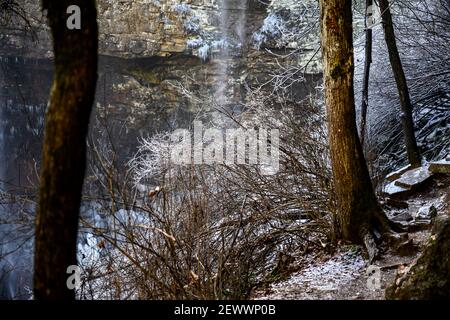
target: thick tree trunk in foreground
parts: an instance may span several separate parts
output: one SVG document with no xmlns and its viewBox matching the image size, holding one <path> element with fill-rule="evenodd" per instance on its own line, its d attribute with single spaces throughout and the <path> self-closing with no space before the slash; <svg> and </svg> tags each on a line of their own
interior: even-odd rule
<svg viewBox="0 0 450 320">
<path fill-rule="evenodd" d="M 352 34 L 352 21 L 351 0 L 321 0 L 321 17 L 322 45 L 324 64 L 325 93 L 328 121 L 330 150 L 341 234 L 344 239 L 356 243 L 365 243 L 371 260 L 377 254 L 371 231 L 373 227 L 377 227 L 382 231 L 388 230 L 388 222 L 379 206 L 373 189 L 357 131 L 355 109 L 353 82 L 354 72 L 354 64 Z"/>
<path fill-rule="evenodd" d="M 372 61 L 372 25 L 368 23 L 368 19 L 372 19 L 371 12 L 369 11 L 373 4 L 373 0 L 366 0 L 365 35 L 365 60 L 363 82 L 362 96 L 361 109 L 360 132 L 361 145 L 364 146 L 366 130 L 366 123 L 368 104 L 370 68 Z"/>
<path fill-rule="evenodd" d="M 426 249 L 415 265 L 412 266 L 408 273 L 401 278 L 392 286 L 387 289 L 386 296 L 389 299 L 450 299 L 450 221 L 448 220 L 441 229 L 435 240 L 431 240 L 431 244 Z"/>
<path fill-rule="evenodd" d="M 95 0 L 43 0 L 43 8 L 48 10 L 48 21 L 53 37 L 55 70 L 49 105 L 47 110 L 38 207 L 36 225 L 34 285 L 34 295 L 36 299 L 74 299 L 74 291 L 67 288 L 66 283 L 67 277 L 66 270 L 69 265 L 76 265 L 76 245 L 79 209 L 85 170 L 86 140 L 90 115 L 94 98 L 97 76 L 97 29 Z M 78 5 L 81 9 L 81 30 L 70 30 L 66 27 L 67 9 L 71 5 Z"/>
<path fill-rule="evenodd" d="M 421 165 L 421 158 L 415 137 L 413 117 L 412 114 L 412 106 L 408 87 L 397 46 L 396 41 L 391 13 L 388 0 L 380 0 L 379 3 L 381 12 L 386 44 L 388 49 L 390 63 L 396 83 L 399 95 L 402 115 L 401 116 L 401 121 L 406 148 L 409 162 L 413 167 L 417 167 Z"/>
</svg>

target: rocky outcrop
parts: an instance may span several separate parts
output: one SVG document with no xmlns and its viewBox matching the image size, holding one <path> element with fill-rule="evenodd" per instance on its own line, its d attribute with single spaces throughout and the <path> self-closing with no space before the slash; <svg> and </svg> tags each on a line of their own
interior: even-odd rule
<svg viewBox="0 0 450 320">
<path fill-rule="evenodd" d="M 119 123 L 147 132 L 163 131 L 169 128 L 186 124 L 198 110 L 206 110 L 216 103 L 218 85 L 224 85 L 221 95 L 226 96 L 229 104 L 245 102 L 248 95 L 246 91 L 247 87 L 256 87 L 268 82 L 280 63 L 294 65 L 309 61 L 309 73 L 319 73 L 318 63 L 309 59 L 317 50 L 311 38 L 301 44 L 292 38 L 293 32 L 288 30 L 294 26 L 308 27 L 308 20 L 299 21 L 304 5 L 315 1 L 273 0 L 270 6 L 259 0 L 98 0 L 99 44 L 100 62 L 97 92 L 97 109 L 107 108 L 110 115 L 117 118 Z M 0 27 L 0 57 L 5 57 L 10 65 L 16 57 L 30 61 L 49 61 L 52 56 L 51 41 L 39 1 L 18 0 L 25 9 L 32 26 L 32 30 L 23 30 L 20 20 L 12 20 L 9 27 Z M 309 75 L 307 83 L 296 83 L 291 87 L 297 99 L 309 92 L 320 75 Z M 272 31 L 274 23 L 289 33 L 279 33 Z M 294 50 L 301 50 L 304 54 L 300 62 L 298 55 L 288 55 Z M 271 55 L 268 50 L 274 51 L 278 56 Z M 287 54 L 286 58 L 279 57 Z M 28 65 L 29 72 L 33 72 Z"/>
<path fill-rule="evenodd" d="M 220 10 L 226 1 L 229 11 L 248 10 L 247 25 L 248 32 L 253 32 L 261 25 L 266 13 L 266 7 L 256 0 L 243 1 L 203 0 L 98 0 L 98 13 L 100 54 L 125 58 L 136 58 L 156 56 L 167 56 L 174 53 L 194 53 L 201 41 L 212 41 L 220 38 Z M 22 19 L 15 19 L 6 26 L 0 27 L 2 48 L 0 50 L 2 54 L 40 58 L 52 56 L 51 41 L 46 24 L 44 14 L 41 9 L 40 1 L 26 0 L 19 0 L 26 13 L 33 29 L 27 31 Z"/>
<path fill-rule="evenodd" d="M 450 257 L 448 253 L 450 249 L 450 221 L 447 216 L 436 235 L 432 235 L 428 244 L 421 256 L 401 274 L 397 275 L 396 282 L 386 289 L 386 299 L 413 300 L 423 300 L 446 299 L 450 299 Z"/>
<path fill-rule="evenodd" d="M 174 0 L 142 0 L 138 1 L 126 0 L 113 1 L 107 0 L 99 0 L 98 5 L 99 41 L 101 54 L 119 57 L 133 58 L 183 52 L 187 49 L 187 43 L 190 33 L 195 32 L 207 25 L 209 18 L 216 10 L 215 1 L 197 0 L 178 1 Z M 21 4 L 24 8 L 33 27 L 32 32 L 25 32 L 19 28 L 6 28 L 1 31 L 6 35 L 3 40 L 5 49 L 14 54 L 31 57 L 48 57 L 52 55 L 50 39 L 43 14 L 40 7 L 40 1 L 20 0 Z M 20 20 L 15 21 L 20 24 Z"/>
<path fill-rule="evenodd" d="M 164 56 L 174 53 L 182 53 L 188 49 L 187 42 L 191 36 L 208 27 L 210 19 L 218 11 L 215 1 L 198 0 L 176 1 L 178 0 L 106 1 L 99 1 L 98 7 L 100 35 L 100 50 L 103 54 L 123 57 Z"/>
</svg>

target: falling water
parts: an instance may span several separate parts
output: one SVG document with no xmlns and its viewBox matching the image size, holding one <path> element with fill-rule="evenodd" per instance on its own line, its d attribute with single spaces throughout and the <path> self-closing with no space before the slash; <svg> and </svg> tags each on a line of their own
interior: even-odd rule
<svg viewBox="0 0 450 320">
<path fill-rule="evenodd" d="M 25 68 L 23 59 L 13 58 L 2 58 L 0 62 L 1 66 L 0 75 L 0 299 L 25 299 L 30 297 L 32 262 L 32 223 L 25 213 L 28 209 L 33 210 L 29 206 L 16 202 L 15 198 L 7 195 L 15 193 L 14 186 L 17 181 L 18 173 L 17 169 L 18 165 L 15 161 L 15 148 L 21 141 L 17 137 L 19 131 L 17 127 L 21 124 L 15 122 L 16 117 L 11 117 L 11 112 L 17 117 L 23 116 L 13 90 L 8 90 L 8 84 L 10 80 L 6 74 L 9 67 Z M 10 72 L 16 77 L 18 73 Z"/>
<path fill-rule="evenodd" d="M 4 240 L 4 235 L 7 231 L 5 227 L 2 222 L 0 225 L 0 298 L 6 299 L 11 298 L 12 290 L 10 283 L 8 272 L 9 263 L 8 258 L 4 256 L 7 249 L 6 244 L 3 244 Z M 4 158 L 6 153 L 5 146 L 5 138 L 4 140 L 5 133 L 4 108 L 4 103 L 2 97 L 0 97 L 0 165 L 0 193 L 5 189 L 4 179 L 5 181 L 5 173 Z M 5 207 L 4 209 L 3 203 L 0 203 L 0 221 L 3 221 L 6 216 Z M 0 72 L 0 83 L 3 83 L 3 74 L 4 73 Z M 3 63 L 3 57 L 0 61 L 0 63 Z M 3 201 L 3 195 L 1 199 Z"/>
<path fill-rule="evenodd" d="M 228 110 L 234 108 L 233 103 L 236 103 L 231 98 L 235 96 L 235 88 L 229 84 L 229 79 L 234 77 L 231 70 L 233 62 L 241 57 L 245 49 L 246 39 L 247 0 L 220 0 L 219 4 L 220 20 L 220 33 L 223 39 L 221 49 L 217 57 L 218 71 L 218 80 L 216 86 L 214 98 L 218 108 Z"/>
<path fill-rule="evenodd" d="M 6 220 L 8 214 L 6 205 L 3 202 L 3 193 L 6 188 L 6 184 L 3 182 L 7 179 L 6 174 L 5 162 L 7 153 L 5 141 L 6 122 L 4 118 L 4 110 L 7 105 L 7 101 L 4 101 L 3 96 L 1 96 L 0 103 L 1 103 L 0 114 L 0 193 L 2 191 L 0 207 L 0 222 L 1 220 L 0 229 L 0 298 L 5 299 L 11 299 L 15 294 L 14 286 L 15 278 L 12 272 L 14 261 L 11 261 L 11 257 L 6 253 L 10 251 L 10 247 L 8 244 L 7 234 L 9 233 L 9 227 L 2 221 Z M 3 83 L 3 72 L 0 72 L 0 83 Z M 3 63 L 3 58 L 0 62 Z"/>
</svg>

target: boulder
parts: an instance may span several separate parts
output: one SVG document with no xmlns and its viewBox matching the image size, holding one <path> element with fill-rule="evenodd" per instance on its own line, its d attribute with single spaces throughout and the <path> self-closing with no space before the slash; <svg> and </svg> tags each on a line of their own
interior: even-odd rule
<svg viewBox="0 0 450 320">
<path fill-rule="evenodd" d="M 435 161 L 437 162 L 431 162 L 429 166 L 429 171 L 433 172 L 431 173 L 450 174 L 450 160 L 448 159 L 444 159 L 446 160 Z"/>
<path fill-rule="evenodd" d="M 395 181 L 391 182 L 384 187 L 383 193 L 387 196 L 391 198 L 393 198 L 399 196 L 406 195 L 411 191 L 410 188 L 406 188 L 395 184 Z"/>
<path fill-rule="evenodd" d="M 411 214 L 407 211 L 405 211 L 397 214 L 391 218 L 391 220 L 399 222 L 409 222 L 413 220 L 413 218 Z"/>
<path fill-rule="evenodd" d="M 437 209 L 432 205 L 428 205 L 430 206 L 424 206 L 420 208 L 419 209 L 415 215 L 415 219 L 418 220 L 430 220 L 437 216 Z"/>
<path fill-rule="evenodd" d="M 434 174 L 428 170 L 428 165 L 409 170 L 403 173 L 401 177 L 394 181 L 394 185 L 407 189 L 413 189 L 421 185 L 430 179 Z"/>
<path fill-rule="evenodd" d="M 423 300 L 441 299 L 446 300 L 450 299 L 450 254 L 450 221 L 447 220 L 436 234 L 431 237 L 429 242 L 422 255 L 411 265 L 407 269 L 404 273 L 397 275 L 397 278 L 393 284 L 386 289 L 386 299 Z"/>
<path fill-rule="evenodd" d="M 385 179 L 390 182 L 392 182 L 396 180 L 401 177 L 404 173 L 412 168 L 412 166 L 410 165 L 408 165 L 388 174 Z"/>
</svg>

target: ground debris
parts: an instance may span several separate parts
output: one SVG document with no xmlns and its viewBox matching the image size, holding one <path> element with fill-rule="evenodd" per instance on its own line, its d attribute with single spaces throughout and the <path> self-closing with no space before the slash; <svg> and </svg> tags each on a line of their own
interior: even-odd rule
<svg viewBox="0 0 450 320">
<path fill-rule="evenodd" d="M 338 252 L 323 259 L 317 257 L 306 263 L 303 269 L 294 273 L 286 280 L 269 284 L 268 288 L 255 290 L 252 295 L 252 299 L 261 300 L 279 300 L 283 299 L 306 300 L 318 299 L 322 300 L 341 299 L 339 300 L 368 299 L 382 300 L 386 298 L 385 289 L 393 284 L 397 274 L 405 273 L 417 260 L 433 232 L 431 228 L 438 224 L 441 220 L 445 222 L 450 218 L 450 195 L 448 187 L 450 182 L 449 177 L 444 175 L 440 176 L 436 175 L 431 183 L 416 190 L 401 199 L 401 205 L 385 202 L 385 212 L 390 219 L 401 222 L 408 231 L 403 238 L 399 235 L 399 243 L 391 243 L 382 253 L 379 260 L 375 261 L 373 265 L 369 265 L 362 255 L 362 249 L 355 246 L 341 246 Z M 379 280 L 376 287 L 368 285 L 374 270 L 378 272 Z"/>
</svg>

